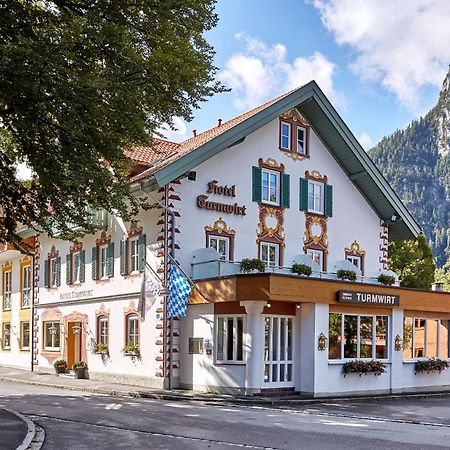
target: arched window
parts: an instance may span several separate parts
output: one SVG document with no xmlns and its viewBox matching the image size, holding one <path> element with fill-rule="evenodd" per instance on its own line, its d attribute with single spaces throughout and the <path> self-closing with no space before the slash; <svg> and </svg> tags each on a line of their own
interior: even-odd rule
<svg viewBox="0 0 450 450">
<path fill-rule="evenodd" d="M 126 318 L 126 340 L 125 345 L 131 344 L 139 346 L 139 319 L 137 314 L 129 314 Z"/>
</svg>

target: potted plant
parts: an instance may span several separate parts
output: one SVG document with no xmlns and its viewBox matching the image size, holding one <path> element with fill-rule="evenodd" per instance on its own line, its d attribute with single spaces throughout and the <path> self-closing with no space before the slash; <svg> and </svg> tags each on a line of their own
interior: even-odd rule
<svg viewBox="0 0 450 450">
<path fill-rule="evenodd" d="M 380 274 L 377 279 L 380 284 L 387 286 L 392 286 L 395 282 L 395 277 L 390 275 L 384 274 Z"/>
<path fill-rule="evenodd" d="M 80 362 L 75 362 L 72 367 L 72 369 L 75 373 L 75 378 L 78 379 L 84 379 L 85 377 L 85 371 L 87 368 L 87 364 L 83 361 L 78 361 Z"/>
<path fill-rule="evenodd" d="M 299 275 L 304 275 L 309 277 L 312 273 L 312 268 L 309 266 L 305 264 L 298 263 L 294 263 L 291 269 L 292 273 L 295 273 Z"/>
<path fill-rule="evenodd" d="M 415 374 L 423 373 L 438 372 L 440 373 L 445 370 L 449 367 L 449 363 L 445 360 L 438 358 L 428 358 L 430 359 L 417 361 L 415 364 Z"/>
<path fill-rule="evenodd" d="M 60 360 L 56 360 L 53 364 L 54 367 L 57 374 L 64 373 L 66 372 L 67 368 L 67 363 L 65 360 L 61 359 Z"/>
<path fill-rule="evenodd" d="M 337 276 L 339 279 L 352 281 L 356 281 L 356 272 L 349 270 L 347 270 L 341 269 L 337 271 Z"/>
<path fill-rule="evenodd" d="M 107 355 L 108 353 L 108 347 L 106 344 L 102 343 L 96 343 L 93 350 L 94 353 L 102 355 Z"/>
<path fill-rule="evenodd" d="M 140 350 L 138 345 L 133 343 L 127 343 L 125 347 L 122 350 L 125 356 L 139 357 L 140 355 Z"/>
<path fill-rule="evenodd" d="M 266 267 L 263 261 L 257 258 L 251 259 L 246 258 L 242 260 L 240 264 L 240 268 L 241 272 L 245 273 L 249 273 L 253 271 L 264 272 Z"/>
<path fill-rule="evenodd" d="M 357 360 L 348 361 L 343 365 L 343 369 L 344 377 L 351 373 L 356 373 L 360 376 L 364 374 L 372 373 L 376 376 L 380 376 L 382 374 L 386 372 L 386 365 L 382 362 L 373 360 L 369 361 Z"/>
</svg>

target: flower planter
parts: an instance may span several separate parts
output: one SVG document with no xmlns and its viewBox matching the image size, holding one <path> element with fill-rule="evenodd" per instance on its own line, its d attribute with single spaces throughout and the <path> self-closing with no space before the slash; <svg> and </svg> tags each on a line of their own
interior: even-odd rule
<svg viewBox="0 0 450 450">
<path fill-rule="evenodd" d="M 428 373 L 426 374 L 434 373 L 438 372 L 439 374 L 445 370 L 449 367 L 449 363 L 445 360 L 438 358 L 429 358 L 431 359 L 418 361 L 415 364 L 415 375 L 423 373 Z"/>
<path fill-rule="evenodd" d="M 140 353 L 138 352 L 126 352 L 125 351 L 124 356 L 135 357 L 139 357 L 140 355 Z"/>
<path fill-rule="evenodd" d="M 372 374 L 376 376 L 379 376 L 386 372 L 386 364 L 380 361 L 376 361 L 374 360 L 370 361 L 352 360 L 354 361 L 349 361 L 344 364 L 343 369 L 344 377 L 350 374 L 357 374 L 361 377 L 363 375 Z"/>
<path fill-rule="evenodd" d="M 55 370 L 56 374 L 62 374 L 66 372 L 67 368 L 66 366 L 57 366 L 59 367 L 55 367 Z"/>
<path fill-rule="evenodd" d="M 82 367 L 75 369 L 75 378 L 78 379 L 85 379 L 85 370 L 87 370 L 83 367 Z"/>
</svg>

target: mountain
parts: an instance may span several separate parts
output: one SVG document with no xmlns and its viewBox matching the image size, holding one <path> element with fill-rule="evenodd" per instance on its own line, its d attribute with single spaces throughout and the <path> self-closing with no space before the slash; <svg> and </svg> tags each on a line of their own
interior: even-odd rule
<svg viewBox="0 0 450 450">
<path fill-rule="evenodd" d="M 450 69 L 444 81 L 437 104 L 423 117 L 414 121 L 404 130 L 398 130 L 391 135 L 382 139 L 369 153 L 376 164 L 413 214 L 425 233 L 432 246 L 433 253 L 436 258 L 437 265 L 440 267 L 450 258 Z"/>
</svg>

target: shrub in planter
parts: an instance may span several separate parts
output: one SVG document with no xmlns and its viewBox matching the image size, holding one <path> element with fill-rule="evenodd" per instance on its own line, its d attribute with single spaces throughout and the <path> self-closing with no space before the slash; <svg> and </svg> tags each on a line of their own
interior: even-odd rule
<svg viewBox="0 0 450 450">
<path fill-rule="evenodd" d="M 60 360 L 56 360 L 53 364 L 54 367 L 57 374 L 61 373 L 65 373 L 67 369 L 67 363 L 65 360 L 61 359 Z"/>
<path fill-rule="evenodd" d="M 101 343 L 97 343 L 94 347 L 93 351 L 97 354 L 106 355 L 108 354 L 108 346 L 105 344 Z"/>
<path fill-rule="evenodd" d="M 351 373 L 356 373 L 360 376 L 364 374 L 372 373 L 376 376 L 380 376 L 382 374 L 386 372 L 386 366 L 383 362 L 374 360 L 370 361 L 355 360 L 349 361 L 345 363 L 343 367 L 344 377 Z"/>
<path fill-rule="evenodd" d="M 395 282 L 395 277 L 393 276 L 388 275 L 384 274 L 380 274 L 377 279 L 379 283 L 380 283 L 386 286 L 392 286 Z"/>
<path fill-rule="evenodd" d="M 76 362 L 72 365 L 72 369 L 75 373 L 75 378 L 78 379 L 84 379 L 85 377 L 85 371 L 87 368 L 87 364 L 83 361 L 78 361 L 80 362 Z"/>
<path fill-rule="evenodd" d="M 356 272 L 355 272 L 351 270 L 346 270 L 342 269 L 337 271 L 337 277 L 340 279 L 344 280 L 355 281 L 356 279 Z"/>
<path fill-rule="evenodd" d="M 240 264 L 240 268 L 241 272 L 245 273 L 249 273 L 253 271 L 254 270 L 256 270 L 260 272 L 264 272 L 266 267 L 263 261 L 259 260 L 261 259 L 253 258 L 255 259 L 243 259 Z"/>
<path fill-rule="evenodd" d="M 440 373 L 445 370 L 449 367 L 449 363 L 446 361 L 439 358 L 430 358 L 430 359 L 418 361 L 415 364 L 415 374 L 422 373 L 429 373 L 434 371 L 438 371 Z"/>
<path fill-rule="evenodd" d="M 295 274 L 309 276 L 312 274 L 312 268 L 306 264 L 294 263 L 291 269 L 292 273 L 297 273 Z"/>
<path fill-rule="evenodd" d="M 128 343 L 122 350 L 125 356 L 129 356 L 138 357 L 140 356 L 140 350 L 138 345 L 132 343 Z"/>
</svg>

